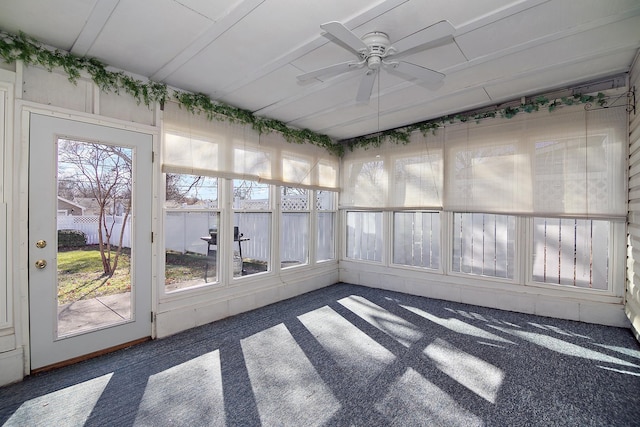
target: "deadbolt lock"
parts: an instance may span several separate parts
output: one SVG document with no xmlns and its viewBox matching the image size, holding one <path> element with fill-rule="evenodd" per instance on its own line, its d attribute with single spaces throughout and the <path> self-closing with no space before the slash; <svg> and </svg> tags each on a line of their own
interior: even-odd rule
<svg viewBox="0 0 640 427">
<path fill-rule="evenodd" d="M 40 269 L 44 269 L 45 268 L 47 264 L 46 260 L 42 259 L 38 260 L 35 263 L 36 268 Z"/>
<path fill-rule="evenodd" d="M 47 243 L 45 240 L 38 240 L 36 243 L 36 247 L 41 249 L 45 247 L 46 247 Z"/>
</svg>

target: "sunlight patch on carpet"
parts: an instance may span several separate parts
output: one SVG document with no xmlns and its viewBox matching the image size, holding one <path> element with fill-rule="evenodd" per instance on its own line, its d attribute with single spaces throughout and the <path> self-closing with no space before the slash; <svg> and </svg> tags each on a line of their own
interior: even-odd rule
<svg viewBox="0 0 640 427">
<path fill-rule="evenodd" d="M 481 418 L 468 411 L 455 400 L 446 392 L 422 376 L 412 368 L 408 368 L 402 376 L 390 386 L 389 391 L 380 403 L 375 405 L 377 411 L 394 421 L 394 425 L 403 426 L 419 425 L 428 426 L 483 426 L 484 424 Z"/>
<path fill-rule="evenodd" d="M 29 426 L 42 425 L 43 421 L 52 426 L 73 426 L 84 425 L 114 373 L 110 373 L 96 378 L 55 391 L 24 402 L 8 420 L 3 426 Z"/>
<path fill-rule="evenodd" d="M 360 296 L 352 295 L 337 301 L 342 305 L 360 317 L 367 322 L 393 338 L 405 347 L 409 347 L 423 337 L 423 334 L 418 327 L 406 320 L 392 313 Z"/>
<path fill-rule="evenodd" d="M 138 411 L 134 425 L 196 425 L 206 419 L 212 425 L 225 425 L 225 417 L 219 350 L 216 350 L 170 368 L 149 377 Z"/>
<path fill-rule="evenodd" d="M 515 343 L 477 327 L 469 324 L 458 319 L 452 318 L 447 319 L 438 317 L 422 310 L 411 306 L 401 305 L 404 308 L 422 317 L 448 329 L 455 332 L 472 336 L 479 338 L 486 339 L 511 344 L 515 344 Z"/>
<path fill-rule="evenodd" d="M 459 349 L 444 340 L 437 338 L 435 341 L 427 346 L 423 353 L 434 362 L 437 368 L 462 385 L 484 399 L 492 403 L 496 403 L 497 397 L 505 376 L 502 370 L 492 364 Z"/>
<path fill-rule="evenodd" d="M 328 306 L 325 306 L 302 315 L 298 318 L 331 356 L 338 366 L 348 372 L 352 373 L 355 380 L 364 384 L 379 374 L 397 358 L 392 353 Z"/>
<path fill-rule="evenodd" d="M 241 340 L 241 345 L 247 369 L 262 425 L 268 426 L 277 425 L 321 425 L 332 417 L 342 407 L 339 403 L 285 325 L 280 324 Z"/>
</svg>

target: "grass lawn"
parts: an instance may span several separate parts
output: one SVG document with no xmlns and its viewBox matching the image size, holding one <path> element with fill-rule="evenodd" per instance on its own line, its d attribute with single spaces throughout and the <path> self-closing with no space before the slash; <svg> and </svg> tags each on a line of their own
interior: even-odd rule
<svg viewBox="0 0 640 427">
<path fill-rule="evenodd" d="M 169 285 L 191 280 L 196 279 L 203 279 L 205 270 L 206 261 L 206 257 L 202 255 L 190 253 L 183 254 L 179 252 L 167 251 L 165 257 L 165 285 Z M 215 275 L 215 265 L 209 265 L 210 274 Z"/>
<path fill-rule="evenodd" d="M 87 246 L 80 249 L 58 251 L 58 303 L 62 304 L 89 298 L 125 292 L 131 290 L 130 269 L 130 257 L 128 249 L 120 255 L 117 268 L 112 277 L 104 277 L 100 252 L 96 246 Z M 116 252 L 112 252 L 112 261 Z"/>
<path fill-rule="evenodd" d="M 97 245 L 89 245 L 81 248 L 63 249 L 58 250 L 58 304 L 64 304 L 80 300 L 126 292 L 131 290 L 130 265 L 130 250 L 126 247 L 120 256 L 117 269 L 111 277 L 104 276 L 99 249 Z M 165 285 L 177 287 L 198 280 L 203 281 L 207 262 L 206 257 L 198 254 L 167 251 L 165 257 Z M 245 259 L 243 274 L 253 274 L 267 270 L 266 264 Z M 207 275 L 208 281 L 215 281 L 216 273 L 216 266 L 210 262 Z M 115 252 L 111 253 L 114 258 Z"/>
<path fill-rule="evenodd" d="M 126 247 L 120 256 L 117 269 L 112 277 L 107 277 L 103 275 L 101 256 L 97 245 L 91 245 L 79 249 L 59 250 L 58 255 L 58 304 L 64 304 L 80 300 L 130 291 L 131 287 L 130 271 L 130 250 Z M 166 256 L 166 285 L 204 277 L 205 257 L 197 254 L 184 254 L 167 251 Z M 216 267 L 210 267 L 213 275 Z M 115 255 L 112 251 L 112 260 Z"/>
</svg>

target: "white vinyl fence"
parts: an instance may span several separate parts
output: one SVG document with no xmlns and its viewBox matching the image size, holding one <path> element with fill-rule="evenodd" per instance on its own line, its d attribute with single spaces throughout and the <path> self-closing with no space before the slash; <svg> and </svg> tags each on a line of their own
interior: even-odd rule
<svg viewBox="0 0 640 427">
<path fill-rule="evenodd" d="M 179 210 L 165 210 L 165 249 L 182 253 L 190 252 L 205 255 L 207 251 L 207 243 L 202 238 L 207 236 L 210 229 L 218 229 L 218 213 L 209 211 L 177 209 Z M 243 258 L 248 258 L 268 262 L 270 258 L 271 241 L 273 237 L 271 233 L 271 212 L 235 212 L 234 217 L 234 222 L 245 240 L 241 242 Z M 305 261 L 308 248 L 308 235 L 290 239 L 287 233 L 286 251 L 280 255 L 289 260 L 294 260 Z M 303 228 L 297 215 L 283 215 L 283 229 L 294 231 L 299 234 Z M 233 249 L 238 250 L 238 242 L 233 242 Z M 308 215 L 304 217 L 308 222 Z M 300 254 L 305 254 L 301 258 Z"/>
<path fill-rule="evenodd" d="M 99 216 L 95 215 L 83 215 L 79 216 L 71 215 L 61 215 L 59 214 L 57 218 L 57 230 L 63 230 L 68 229 L 82 231 L 87 235 L 87 244 L 91 245 L 99 243 L 98 236 L 99 220 Z M 107 216 L 106 221 L 109 226 L 115 222 L 110 240 L 111 245 L 118 245 L 123 222 L 124 216 Z M 127 248 L 131 247 L 130 217 L 126 221 L 122 245 Z"/>
</svg>

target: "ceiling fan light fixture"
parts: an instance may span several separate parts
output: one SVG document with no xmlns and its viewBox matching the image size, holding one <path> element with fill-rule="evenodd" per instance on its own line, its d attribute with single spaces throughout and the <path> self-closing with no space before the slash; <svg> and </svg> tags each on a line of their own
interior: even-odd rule
<svg viewBox="0 0 640 427">
<path fill-rule="evenodd" d="M 379 69 L 382 64 L 382 59 L 378 56 L 370 56 L 367 60 L 367 65 L 370 70 L 375 70 Z"/>
</svg>

